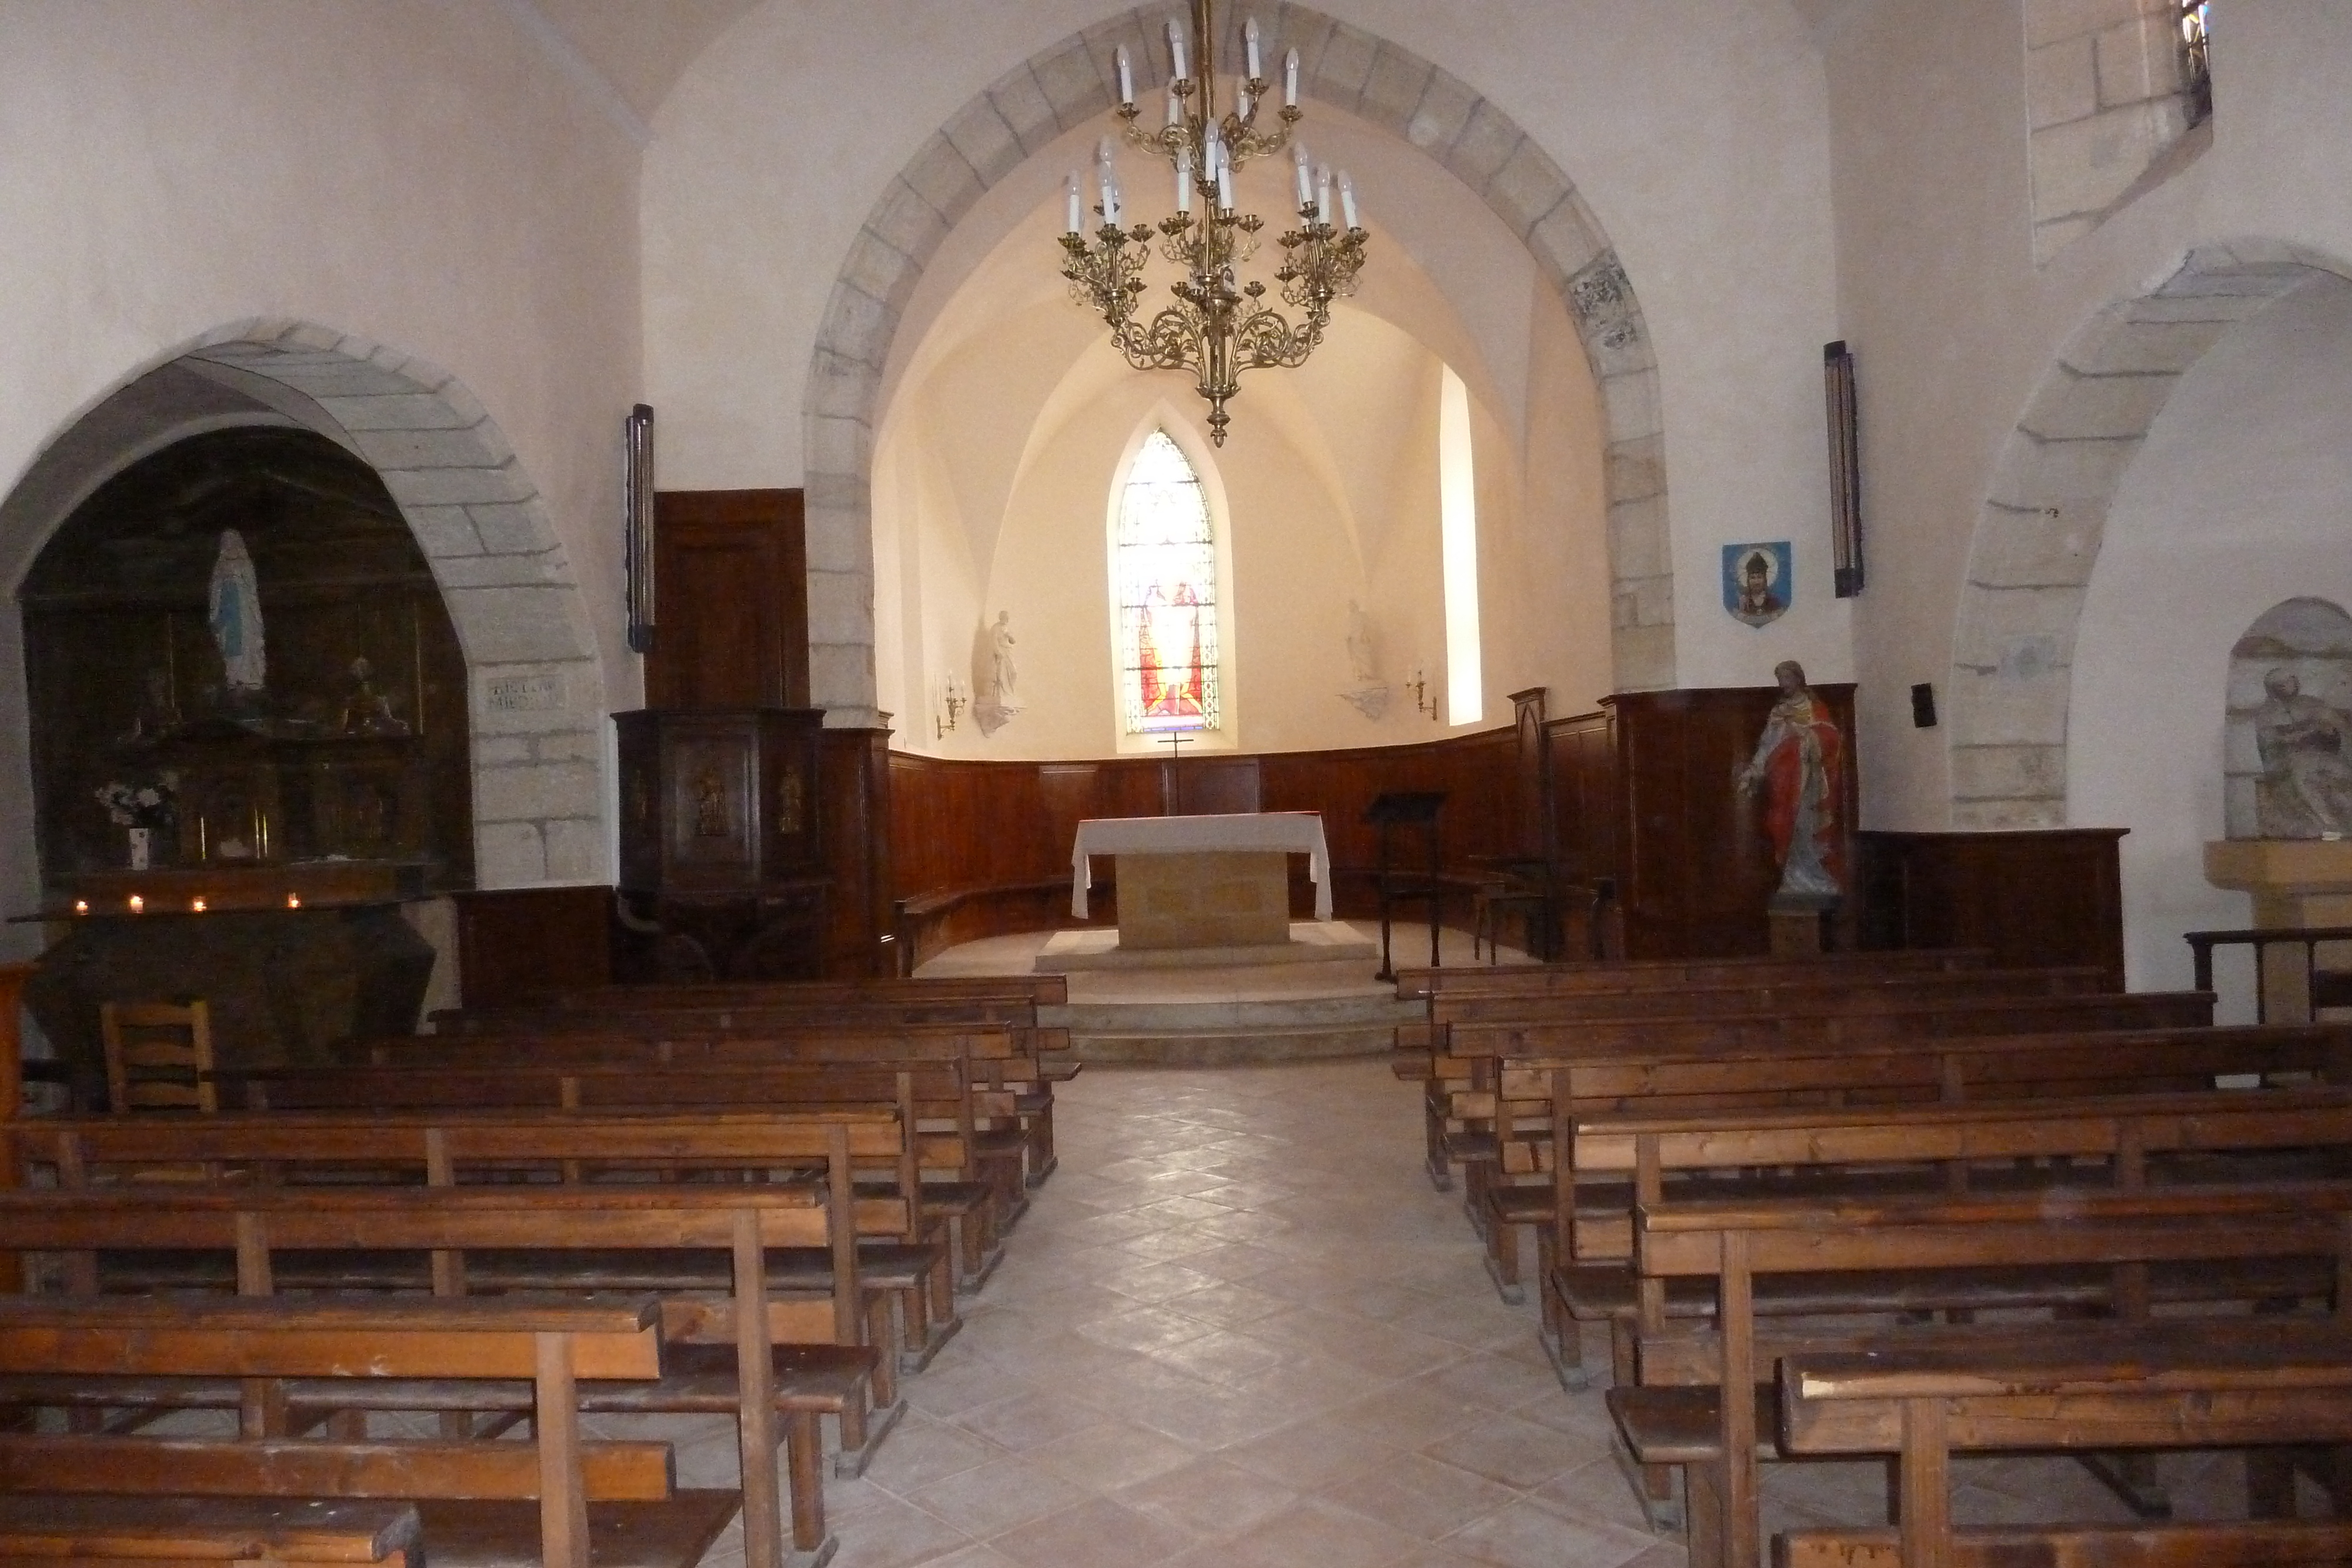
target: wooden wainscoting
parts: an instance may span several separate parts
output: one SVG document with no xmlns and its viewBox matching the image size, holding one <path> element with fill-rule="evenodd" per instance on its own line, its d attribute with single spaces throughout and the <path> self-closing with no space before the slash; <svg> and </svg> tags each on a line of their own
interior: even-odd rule
<svg viewBox="0 0 2352 1568">
<path fill-rule="evenodd" d="M 1387 747 L 1189 758 L 1173 766 L 1156 757 L 1064 762 L 985 762 L 890 754 L 889 855 L 896 894 L 905 914 L 898 935 L 912 964 L 949 946 L 987 936 L 1069 926 L 1070 854 L 1076 826 L 1082 819 L 1246 811 L 1316 810 L 1322 814 L 1333 860 L 1335 908 L 1342 915 L 1369 915 L 1376 910 L 1377 831 L 1361 821 L 1372 797 L 1390 790 L 1446 790 L 1450 796 L 1442 824 L 1444 863 L 1464 876 L 1465 896 L 1446 915 L 1455 924 L 1468 921 L 1467 877 L 1475 857 L 1510 851 L 1518 782 L 1516 732 L 1507 728 L 1422 744 Z M 1293 913 L 1306 918 L 1313 904 L 1302 870 L 1293 874 Z M 1093 901 L 1094 925 L 1116 921 L 1115 885 L 1109 898 Z"/>
</svg>

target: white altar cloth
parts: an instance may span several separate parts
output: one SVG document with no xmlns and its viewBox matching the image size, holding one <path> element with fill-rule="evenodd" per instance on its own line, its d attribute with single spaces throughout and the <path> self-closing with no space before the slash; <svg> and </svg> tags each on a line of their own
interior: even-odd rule
<svg viewBox="0 0 2352 1568">
<path fill-rule="evenodd" d="M 1087 918 L 1091 856 L 1128 853 L 1249 852 L 1304 853 L 1309 856 L 1309 875 L 1316 886 L 1316 919 L 1328 921 L 1333 915 L 1328 845 L 1319 812 L 1277 812 L 1149 818 L 1081 820 L 1074 842 L 1072 913 L 1076 918 Z"/>
</svg>

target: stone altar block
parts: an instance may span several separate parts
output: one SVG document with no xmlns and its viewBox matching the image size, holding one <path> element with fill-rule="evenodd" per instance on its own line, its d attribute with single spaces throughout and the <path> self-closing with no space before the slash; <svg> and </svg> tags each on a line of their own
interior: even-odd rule
<svg viewBox="0 0 2352 1568">
<path fill-rule="evenodd" d="M 1264 813 L 1142 819 L 1092 819 L 1080 822 L 1074 845 L 1073 914 L 1087 917 L 1092 856 L 1109 853 L 1118 860 L 1119 948 L 1135 951 L 1283 946 L 1291 941 L 1288 904 L 1288 855 L 1307 853 L 1317 890 L 1317 918 L 1328 921 L 1330 912 L 1328 858 L 1320 817 L 1312 813 Z"/>
</svg>

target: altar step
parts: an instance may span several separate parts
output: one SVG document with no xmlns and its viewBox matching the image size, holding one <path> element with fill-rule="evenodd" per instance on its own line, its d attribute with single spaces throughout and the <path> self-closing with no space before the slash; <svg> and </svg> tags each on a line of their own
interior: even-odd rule
<svg viewBox="0 0 2352 1568">
<path fill-rule="evenodd" d="M 1072 1057 L 1089 1063 L 1185 1067 L 1213 1067 L 1374 1055 L 1391 1050 L 1396 1025 L 1425 1016 L 1425 1008 L 1399 1002 L 1388 988 L 1368 990 L 1360 975 L 1349 975 L 1344 994 L 1240 1000 L 1086 1002 L 1040 1011 L 1040 1023 L 1064 1024 L 1071 1030 Z"/>
</svg>

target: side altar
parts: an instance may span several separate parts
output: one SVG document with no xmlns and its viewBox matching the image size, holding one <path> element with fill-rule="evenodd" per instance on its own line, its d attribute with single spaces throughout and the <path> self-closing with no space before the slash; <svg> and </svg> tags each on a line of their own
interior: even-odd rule
<svg viewBox="0 0 2352 1568">
<path fill-rule="evenodd" d="M 1277 963 L 1371 956 L 1372 948 L 1333 921 L 1329 852 L 1319 813 L 1276 812 L 1081 821 L 1073 844 L 1072 914 L 1088 919 L 1094 860 L 1112 856 L 1117 863 L 1118 925 L 1115 946 L 1096 932 L 1061 933 L 1037 960 L 1040 969 L 1147 965 Z M 1315 892 L 1315 922 L 1295 931 L 1288 904 L 1291 856 L 1306 855 Z"/>
</svg>

